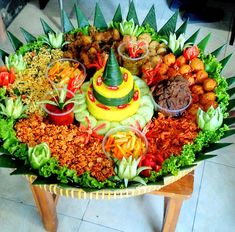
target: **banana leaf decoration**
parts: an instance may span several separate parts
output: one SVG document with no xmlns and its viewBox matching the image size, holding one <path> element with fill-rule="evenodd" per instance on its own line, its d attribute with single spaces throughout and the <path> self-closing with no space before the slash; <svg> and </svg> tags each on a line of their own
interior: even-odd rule
<svg viewBox="0 0 235 232">
<path fill-rule="evenodd" d="M 21 26 L 20 29 L 27 43 L 30 43 L 36 40 L 36 37 L 34 36 L 23 28 Z"/>
<path fill-rule="evenodd" d="M 120 4 L 119 4 L 116 10 L 112 21 L 115 22 L 122 22 L 122 18 L 123 20 L 122 15 L 121 8 Z"/>
<path fill-rule="evenodd" d="M 144 20 L 142 24 L 142 26 L 144 26 L 148 25 L 156 31 L 157 31 L 157 26 L 156 17 L 154 4 L 150 9 Z"/>
<path fill-rule="evenodd" d="M 73 30 L 74 28 L 74 27 L 69 18 L 67 14 L 63 9 L 62 11 L 62 15 L 63 29 L 64 33 L 67 33 Z"/>
<path fill-rule="evenodd" d="M 175 32 L 176 26 L 177 21 L 179 12 L 177 10 L 173 15 L 166 23 L 158 32 L 159 35 L 167 35 L 169 38 L 170 32 Z"/>
<path fill-rule="evenodd" d="M 43 29 L 44 33 L 47 35 L 49 32 L 54 33 L 56 32 L 50 27 L 46 21 L 41 18 L 40 19 Z"/>
<path fill-rule="evenodd" d="M 211 33 L 210 33 L 205 37 L 197 44 L 198 48 L 202 51 L 205 51 L 205 49 L 208 43 L 211 36 Z"/>
<path fill-rule="evenodd" d="M 221 52 L 225 47 L 226 43 L 224 44 L 212 52 L 210 53 L 216 57 L 218 57 Z"/>
<path fill-rule="evenodd" d="M 0 51 L 0 59 L 3 61 L 5 61 L 5 57 L 9 56 L 9 54 L 3 50 L 1 48 Z"/>
<path fill-rule="evenodd" d="M 18 38 L 9 31 L 7 31 L 7 35 L 10 41 L 12 46 L 15 51 L 19 49 L 23 44 Z"/>
<path fill-rule="evenodd" d="M 78 5 L 79 4 L 75 4 L 74 8 L 76 15 L 78 27 L 81 28 L 85 27 L 90 25 L 87 19 Z"/>
<path fill-rule="evenodd" d="M 234 82 L 235 84 L 235 76 L 231 77 L 230 77 L 226 79 L 226 81 L 228 84 L 228 86 L 231 86 Z"/>
<path fill-rule="evenodd" d="M 128 12 L 126 19 L 128 21 L 132 19 L 133 19 L 136 25 L 139 25 L 139 21 L 137 16 L 136 9 L 134 3 L 134 1 L 131 1 Z"/>
<path fill-rule="evenodd" d="M 100 8 L 98 3 L 96 3 L 95 13 L 94 20 L 94 26 L 99 29 L 103 30 L 108 28 L 108 26 L 106 22 L 103 14 Z"/>
<path fill-rule="evenodd" d="M 195 33 L 186 40 L 185 44 L 194 44 L 198 36 L 200 29 L 198 29 Z"/>
<path fill-rule="evenodd" d="M 176 34 L 176 38 L 177 38 L 181 35 L 179 34 L 185 34 L 187 28 L 188 22 L 188 18 L 187 20 L 182 23 L 182 24 L 175 33 Z"/>
<path fill-rule="evenodd" d="M 232 53 L 230 54 L 223 59 L 219 61 L 222 65 L 222 69 L 221 72 L 223 70 L 228 62 L 232 56 L 233 54 Z"/>
</svg>

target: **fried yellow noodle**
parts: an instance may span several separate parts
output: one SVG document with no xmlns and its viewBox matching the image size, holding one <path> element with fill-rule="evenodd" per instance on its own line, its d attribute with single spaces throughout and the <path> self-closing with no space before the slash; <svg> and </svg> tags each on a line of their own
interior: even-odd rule
<svg viewBox="0 0 235 232">
<path fill-rule="evenodd" d="M 52 89 L 52 87 L 46 76 L 46 70 L 49 63 L 63 57 L 63 52 L 59 49 L 47 49 L 46 47 L 42 47 L 37 55 L 35 51 L 29 52 L 24 55 L 24 59 L 27 64 L 27 68 L 23 72 L 16 75 L 16 79 L 13 85 L 11 86 L 12 94 L 14 89 L 17 89 L 21 95 L 24 102 L 28 105 L 26 113 L 29 114 L 37 112 L 42 115 L 43 111 L 38 103 L 40 101 L 44 98 L 45 94 Z"/>
</svg>

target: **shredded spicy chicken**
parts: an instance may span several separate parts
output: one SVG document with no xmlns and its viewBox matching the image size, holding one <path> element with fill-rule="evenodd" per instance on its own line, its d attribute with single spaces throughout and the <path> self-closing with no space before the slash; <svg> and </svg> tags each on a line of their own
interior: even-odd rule
<svg viewBox="0 0 235 232">
<path fill-rule="evenodd" d="M 21 142 L 26 143 L 30 146 L 34 146 L 43 142 L 47 142 L 50 148 L 52 157 L 56 158 L 59 162 L 61 166 L 66 165 L 68 166 L 68 168 L 76 170 L 78 176 L 82 175 L 84 172 L 89 171 L 91 176 L 95 177 L 98 181 L 103 181 L 114 174 L 113 163 L 110 159 L 107 158 L 105 154 L 102 153 L 102 148 L 100 139 L 91 136 L 89 141 L 86 145 L 84 142 L 86 138 L 84 135 L 84 131 L 80 131 L 79 127 L 75 125 L 63 126 L 59 126 L 47 123 L 43 121 L 43 118 L 37 115 L 33 115 L 33 116 L 27 119 L 21 119 L 15 126 L 16 134 L 18 138 Z"/>
<path fill-rule="evenodd" d="M 146 134 L 149 143 L 148 146 L 148 153 L 155 154 L 156 156 L 160 155 L 164 160 L 170 157 L 171 154 L 180 155 L 182 148 L 185 144 L 189 144 L 193 142 L 197 135 L 199 130 L 195 121 L 194 117 L 193 117 L 186 113 L 185 115 L 179 118 L 164 117 L 160 112 L 157 119 L 153 119 L 152 123 L 151 123 L 147 133 Z"/>
</svg>

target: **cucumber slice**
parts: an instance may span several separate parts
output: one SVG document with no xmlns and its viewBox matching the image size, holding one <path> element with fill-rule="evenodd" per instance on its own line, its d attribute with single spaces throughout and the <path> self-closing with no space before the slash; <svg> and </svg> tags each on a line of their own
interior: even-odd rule
<svg viewBox="0 0 235 232">
<path fill-rule="evenodd" d="M 133 115 L 132 117 L 129 117 L 121 121 L 121 125 L 126 126 L 131 126 L 131 125 L 135 127 L 135 120 L 133 119 Z"/>
<path fill-rule="evenodd" d="M 140 87 L 141 96 L 147 95 L 151 92 L 150 91 L 148 87 Z"/>
<path fill-rule="evenodd" d="M 79 101 L 84 99 L 85 101 L 85 93 L 78 93 L 80 94 L 76 93 L 74 97 L 75 100 Z"/>
<path fill-rule="evenodd" d="M 150 108 L 154 109 L 154 105 L 150 96 L 148 95 L 143 96 L 140 100 L 140 104 L 141 108 L 142 106 L 146 106 Z"/>
<path fill-rule="evenodd" d="M 141 107 L 137 112 L 137 114 L 138 114 L 145 118 L 146 122 L 150 121 L 153 115 L 153 113 L 154 113 L 152 108 L 145 106 Z"/>
<path fill-rule="evenodd" d="M 81 98 L 79 99 L 74 99 L 76 100 L 75 103 L 77 105 L 87 104 L 84 102 L 86 101 L 85 98 Z"/>
<path fill-rule="evenodd" d="M 86 110 L 87 106 L 86 104 L 81 104 L 77 105 L 76 103 L 74 110 L 75 115 L 76 114 L 82 112 Z"/>
<path fill-rule="evenodd" d="M 105 124 L 106 125 L 102 128 L 96 131 L 97 134 L 105 134 L 110 128 L 110 122 L 105 120 L 101 120 L 97 121 L 97 123 L 95 127 L 97 127 L 101 125 L 101 124 Z"/>
<path fill-rule="evenodd" d="M 135 80 L 135 82 L 139 88 L 146 88 L 147 87 L 148 88 L 147 84 L 146 83 L 146 82 L 139 78 Z"/>
<path fill-rule="evenodd" d="M 80 122 L 85 120 L 85 117 L 89 117 L 89 112 L 86 110 L 83 111 L 75 114 L 75 119 Z"/>
<path fill-rule="evenodd" d="M 110 129 L 113 128 L 119 127 L 120 125 L 120 123 L 118 122 L 110 122 Z"/>
<path fill-rule="evenodd" d="M 86 93 L 89 87 L 90 83 L 91 82 L 86 82 L 81 86 L 81 90 L 85 92 Z"/>
<path fill-rule="evenodd" d="M 141 127 L 141 128 L 145 128 L 144 127 L 146 124 L 147 123 L 145 119 L 142 115 L 137 114 L 133 116 L 133 119 L 136 121 L 138 121 Z M 135 126 L 136 128 L 136 124 L 135 122 Z"/>
<path fill-rule="evenodd" d="M 133 75 L 132 76 L 134 80 L 135 81 L 141 78 L 137 77 L 139 76 Z"/>
<path fill-rule="evenodd" d="M 95 117 L 91 115 L 89 115 L 88 117 L 87 115 L 89 122 L 90 120 L 91 126 L 91 128 L 93 128 L 97 125 L 97 121 Z M 86 119 L 84 119 L 84 120 L 79 122 L 86 128 L 88 127 L 88 123 Z"/>
</svg>

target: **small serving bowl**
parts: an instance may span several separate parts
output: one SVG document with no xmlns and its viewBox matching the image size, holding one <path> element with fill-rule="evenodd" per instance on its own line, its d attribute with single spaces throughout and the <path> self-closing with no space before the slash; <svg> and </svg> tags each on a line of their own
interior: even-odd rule
<svg viewBox="0 0 235 232">
<path fill-rule="evenodd" d="M 124 42 L 119 45 L 118 49 L 118 53 L 121 58 L 122 62 L 122 66 L 130 71 L 133 75 L 137 75 L 140 74 L 140 68 L 144 63 L 147 57 L 149 52 L 148 47 L 146 44 L 140 47 L 143 49 L 143 54 L 141 54 L 141 56 L 135 58 L 131 58 L 128 54 L 128 45 L 130 44 L 133 46 L 137 45 L 137 43 L 136 41 L 132 41 L 130 42 Z"/>
<path fill-rule="evenodd" d="M 69 83 L 69 81 L 73 78 L 78 76 L 78 77 L 75 84 L 76 84 L 76 89 L 78 89 L 83 83 L 85 79 L 86 75 L 86 70 L 84 65 L 78 61 L 74 59 L 66 58 L 62 58 L 52 62 L 48 65 L 46 72 L 46 75 L 51 84 L 52 84 L 58 88 L 62 88 Z M 70 76 L 62 73 L 63 69 L 63 65 L 65 67 L 69 67 L 74 68 L 74 73 Z M 60 69 L 55 67 L 55 66 L 57 63 L 61 65 Z M 54 70 L 51 69 L 54 67 Z"/>
<path fill-rule="evenodd" d="M 182 108 L 174 110 L 168 109 L 163 107 L 156 103 L 156 102 L 153 96 L 151 96 L 155 111 L 158 111 L 162 113 L 166 116 L 177 117 L 181 116 L 186 109 L 190 106 L 192 102 L 192 98 L 190 94 L 189 99 L 189 101 L 187 105 Z"/>
<path fill-rule="evenodd" d="M 102 142 L 102 148 L 105 154 L 110 158 L 115 158 L 121 160 L 123 157 L 128 158 L 130 155 L 134 158 L 138 158 L 146 154 L 148 149 L 148 142 L 146 136 L 139 130 L 133 127 L 129 126 L 122 126 L 114 128 L 107 132 Z"/>
</svg>

